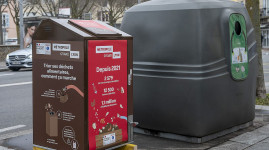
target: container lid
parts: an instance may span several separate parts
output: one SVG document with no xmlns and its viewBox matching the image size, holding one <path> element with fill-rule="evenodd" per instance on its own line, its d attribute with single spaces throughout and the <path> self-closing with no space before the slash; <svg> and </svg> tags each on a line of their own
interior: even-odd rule
<svg viewBox="0 0 269 150">
<path fill-rule="evenodd" d="M 90 34 L 98 37 L 111 36 L 121 36 L 123 35 L 119 33 L 112 29 L 107 26 L 101 24 L 96 21 L 92 20 L 68 20 L 69 23 L 83 31 Z"/>
</svg>

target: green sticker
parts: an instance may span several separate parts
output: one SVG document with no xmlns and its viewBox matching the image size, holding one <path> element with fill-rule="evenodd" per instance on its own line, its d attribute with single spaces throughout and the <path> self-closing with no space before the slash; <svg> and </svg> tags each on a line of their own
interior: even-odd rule
<svg viewBox="0 0 269 150">
<path fill-rule="evenodd" d="M 231 55 L 231 72 L 233 79 L 238 80 L 242 80 L 247 78 L 248 74 L 248 57 L 247 42 L 246 22 L 244 16 L 240 14 L 232 14 L 230 17 L 229 21 L 230 33 Z"/>
</svg>

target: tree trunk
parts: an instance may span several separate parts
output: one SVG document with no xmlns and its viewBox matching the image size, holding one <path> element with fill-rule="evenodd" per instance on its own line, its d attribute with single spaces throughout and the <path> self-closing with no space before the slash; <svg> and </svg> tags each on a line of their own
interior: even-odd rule
<svg viewBox="0 0 269 150">
<path fill-rule="evenodd" d="M 2 22 L 2 4 L 0 7 L 0 45 L 3 45 L 3 35 Z"/>
<path fill-rule="evenodd" d="M 259 71 L 258 74 L 256 88 L 256 96 L 259 98 L 265 98 L 266 96 L 266 90 L 264 80 L 263 62 L 262 57 L 261 40 L 260 22 L 260 13 L 259 4 L 259 0 L 246 0 L 246 7 L 250 16 L 251 20 L 255 30 L 257 44 L 258 62 Z"/>
<path fill-rule="evenodd" d="M 16 24 L 16 25 L 17 39 L 19 45 L 20 43 L 20 25 L 18 24 Z"/>
</svg>

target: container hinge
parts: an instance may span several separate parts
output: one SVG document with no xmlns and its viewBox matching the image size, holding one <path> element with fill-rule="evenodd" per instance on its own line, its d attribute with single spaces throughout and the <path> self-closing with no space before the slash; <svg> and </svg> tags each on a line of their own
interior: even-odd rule
<svg viewBox="0 0 269 150">
<path fill-rule="evenodd" d="M 131 126 L 135 127 L 140 123 L 137 122 L 128 122 Z"/>
<path fill-rule="evenodd" d="M 128 123 L 132 126 L 134 127 L 138 125 L 140 123 L 136 122 L 133 122 L 133 115 L 129 115 L 128 118 Z"/>
<path fill-rule="evenodd" d="M 128 85 L 131 85 L 132 83 L 132 69 L 130 69 L 130 74 L 128 76 Z"/>
</svg>

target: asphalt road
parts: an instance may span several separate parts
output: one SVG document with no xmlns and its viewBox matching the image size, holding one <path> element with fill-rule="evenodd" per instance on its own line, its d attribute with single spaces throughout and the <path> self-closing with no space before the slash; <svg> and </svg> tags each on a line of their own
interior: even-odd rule
<svg viewBox="0 0 269 150">
<path fill-rule="evenodd" d="M 25 130 L 32 129 L 32 71 L 30 70 L 22 70 L 24 71 L 14 72 L 8 71 L 4 72 L 0 72 L 0 138 L 2 134 L 6 134 L 20 130 L 21 131 Z"/>
</svg>

